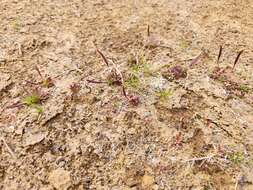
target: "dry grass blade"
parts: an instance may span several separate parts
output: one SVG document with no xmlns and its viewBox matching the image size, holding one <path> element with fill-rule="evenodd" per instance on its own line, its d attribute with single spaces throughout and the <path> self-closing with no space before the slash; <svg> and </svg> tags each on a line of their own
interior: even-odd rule
<svg viewBox="0 0 253 190">
<path fill-rule="evenodd" d="M 125 90 L 125 88 L 122 84 L 122 91 L 124 96 L 128 99 L 128 97 Z"/>
<path fill-rule="evenodd" d="M 43 78 L 43 77 L 38 67 L 39 66 L 35 66 L 35 69 L 38 73 L 41 78 Z"/>
<path fill-rule="evenodd" d="M 241 50 L 238 54 L 234 62 L 233 67 L 233 71 L 235 67 L 238 62 L 240 57 L 244 50 Z"/>
<path fill-rule="evenodd" d="M 194 158 L 183 161 L 184 163 L 187 162 L 192 162 L 204 160 L 210 160 L 215 156 L 217 155 L 214 154 L 209 156 L 203 157 Z"/>
<path fill-rule="evenodd" d="M 99 53 L 103 60 L 106 64 L 108 67 L 109 65 L 109 63 L 107 59 L 102 52 L 98 49 L 95 50 Z"/>
<path fill-rule="evenodd" d="M 150 26 L 148 24 L 147 31 L 147 35 L 149 38 L 150 34 Z"/>
<path fill-rule="evenodd" d="M 221 44 L 221 46 L 220 47 L 218 56 L 217 60 L 217 64 L 219 64 L 220 57 L 221 57 L 223 49 Z"/>
<path fill-rule="evenodd" d="M 107 83 L 103 81 L 98 81 L 90 79 L 87 79 L 87 82 L 92 83 L 98 84 Z"/>
<path fill-rule="evenodd" d="M 201 57 L 203 52 L 201 52 L 198 56 L 191 61 L 190 66 L 191 67 L 197 63 Z"/>
<path fill-rule="evenodd" d="M 123 95 L 129 100 L 129 99 L 126 93 L 124 85 L 124 80 L 123 75 L 119 69 L 118 69 L 116 65 L 112 60 L 113 67 L 115 70 L 117 75 L 118 74 L 120 77 L 122 88 Z"/>
</svg>

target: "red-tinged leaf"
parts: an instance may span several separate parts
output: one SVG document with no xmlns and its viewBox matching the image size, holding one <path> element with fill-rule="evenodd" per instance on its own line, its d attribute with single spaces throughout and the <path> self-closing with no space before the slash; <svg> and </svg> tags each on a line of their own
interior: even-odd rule
<svg viewBox="0 0 253 190">
<path fill-rule="evenodd" d="M 147 35 L 149 38 L 150 34 L 150 26 L 148 24 L 147 31 Z"/>
<path fill-rule="evenodd" d="M 217 64 L 219 64 L 219 61 L 222 54 L 223 49 L 221 45 L 219 51 L 219 52 L 217 60 Z"/>
<path fill-rule="evenodd" d="M 241 50 L 238 54 L 234 62 L 232 70 L 233 68 L 233 71 L 236 65 L 239 60 L 240 57 L 244 50 Z"/>
</svg>

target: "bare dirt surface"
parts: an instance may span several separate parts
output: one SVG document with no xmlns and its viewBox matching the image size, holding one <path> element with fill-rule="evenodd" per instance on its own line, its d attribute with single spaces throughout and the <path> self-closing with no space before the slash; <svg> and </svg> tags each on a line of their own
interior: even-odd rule
<svg viewBox="0 0 253 190">
<path fill-rule="evenodd" d="M 105 189 L 116 190 L 141 189 L 145 190 L 176 189 L 228 189 L 253 189 L 253 5 L 251 0 L 219 0 L 215 1 L 199 0 L 94 0 L 0 0 L 0 150 L 0 190 L 44 190 Z M 244 50 L 238 60 L 233 68 L 234 61 L 240 50 Z M 219 50 L 221 55 L 218 61 Z"/>
</svg>

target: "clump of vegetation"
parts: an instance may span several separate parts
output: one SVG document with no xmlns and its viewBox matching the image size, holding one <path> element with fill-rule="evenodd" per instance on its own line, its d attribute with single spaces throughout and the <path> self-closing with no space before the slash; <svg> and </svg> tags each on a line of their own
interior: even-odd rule
<svg viewBox="0 0 253 190">
<path fill-rule="evenodd" d="M 179 65 L 175 65 L 177 66 L 174 66 L 170 68 L 162 73 L 163 77 L 169 80 L 170 81 L 177 80 L 182 78 L 186 78 L 187 76 L 187 70 L 181 66 Z"/>
<path fill-rule="evenodd" d="M 158 96 L 160 100 L 164 100 L 168 99 L 168 96 L 169 98 L 172 94 L 173 93 L 169 90 L 168 90 L 164 89 L 166 90 L 161 90 L 157 92 L 157 96 Z"/>
<path fill-rule="evenodd" d="M 29 106 L 40 103 L 40 97 L 39 96 L 34 94 L 35 95 L 32 95 L 24 97 L 25 98 L 21 101 L 26 105 Z"/>
</svg>

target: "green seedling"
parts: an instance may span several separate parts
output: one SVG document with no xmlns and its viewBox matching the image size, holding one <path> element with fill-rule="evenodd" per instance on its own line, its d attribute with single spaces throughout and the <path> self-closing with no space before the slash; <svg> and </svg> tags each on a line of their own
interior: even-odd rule
<svg viewBox="0 0 253 190">
<path fill-rule="evenodd" d="M 23 104 L 33 108 L 40 114 L 43 112 L 43 108 L 42 110 L 41 106 L 37 105 L 40 103 L 41 99 L 38 95 L 32 95 L 24 97 L 24 99 L 22 101 Z"/>
<path fill-rule="evenodd" d="M 172 94 L 173 93 L 169 90 L 159 90 L 161 91 L 157 92 L 157 96 L 158 96 L 160 100 L 164 100 L 168 99 L 168 96 L 169 98 Z"/>
<path fill-rule="evenodd" d="M 241 164 L 244 160 L 245 158 L 243 153 L 241 152 L 235 152 L 230 154 L 229 153 L 228 158 L 232 163 L 237 164 Z"/>
<path fill-rule="evenodd" d="M 28 106 L 32 106 L 32 105 L 40 103 L 40 97 L 36 95 L 29 95 L 31 96 L 26 96 L 22 101 L 22 103 Z"/>
</svg>

